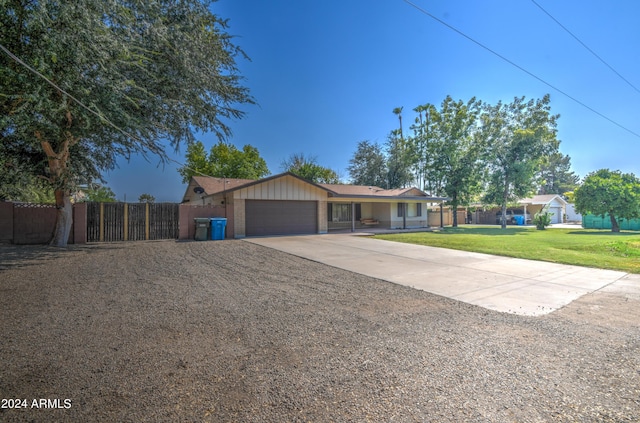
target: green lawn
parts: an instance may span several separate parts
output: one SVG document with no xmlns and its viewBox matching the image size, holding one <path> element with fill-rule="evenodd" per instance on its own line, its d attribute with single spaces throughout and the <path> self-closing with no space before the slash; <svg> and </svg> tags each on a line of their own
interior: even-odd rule
<svg viewBox="0 0 640 423">
<path fill-rule="evenodd" d="M 591 267 L 619 270 L 631 273 L 640 273 L 640 233 L 624 231 L 616 234 L 602 230 L 571 229 L 549 228 L 545 230 L 537 230 L 533 227 L 509 227 L 505 230 L 494 227 L 468 226 L 466 225 L 458 228 L 446 228 L 442 231 L 413 233 L 375 235 L 380 239 L 424 245 L 529 259 Z"/>
</svg>

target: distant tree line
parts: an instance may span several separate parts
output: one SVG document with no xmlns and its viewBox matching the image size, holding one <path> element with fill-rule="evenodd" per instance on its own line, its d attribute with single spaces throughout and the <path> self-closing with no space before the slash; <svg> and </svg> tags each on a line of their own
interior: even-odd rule
<svg viewBox="0 0 640 423">
<path fill-rule="evenodd" d="M 399 127 L 391 131 L 384 145 L 367 141 L 360 141 L 347 169 L 354 184 L 396 188 L 414 185 L 433 195 L 449 197 L 453 208 L 476 201 L 500 205 L 505 216 L 508 203 L 534 193 L 561 194 L 576 187 L 579 178 L 570 169 L 570 158 L 559 151 L 560 142 L 557 138 L 557 116 L 550 113 L 550 98 L 547 94 L 542 99 L 528 100 L 519 96 L 509 103 L 488 104 L 473 98 L 467 101 L 455 101 L 448 95 L 438 107 L 432 104 L 419 105 L 412 110 L 417 114 L 409 128 L 410 134 L 405 137 L 402 122 L 402 108 L 393 109 L 399 120 Z M 454 227 L 458 223 L 454 214 Z"/>
<path fill-rule="evenodd" d="M 206 152 L 204 145 L 200 140 L 188 146 L 186 157 L 186 163 L 178 169 L 184 183 L 188 182 L 192 176 L 207 176 L 256 180 L 266 176 L 270 173 L 265 160 L 260 155 L 257 149 L 250 145 L 246 145 L 240 150 L 232 144 L 224 142 L 219 142 L 211 147 L 210 152 Z M 281 166 L 283 171 L 293 173 L 303 178 L 316 183 L 339 184 L 340 180 L 338 173 L 330 168 L 319 165 L 315 156 L 308 156 L 303 153 L 294 153 L 282 161 Z"/>
<path fill-rule="evenodd" d="M 478 201 L 500 205 L 505 218 L 508 203 L 532 194 L 563 194 L 576 188 L 579 178 L 571 170 L 570 158 L 559 151 L 560 142 L 557 138 L 557 116 L 551 113 L 550 98 L 548 94 L 541 99 L 529 100 L 519 96 L 509 103 L 498 102 L 494 105 L 472 98 L 466 101 L 446 97 L 439 106 L 427 104 L 417 106 L 413 110 L 416 114 L 406 137 L 403 126 L 403 107 L 394 108 L 393 112 L 398 118 L 398 128 L 391 130 L 384 145 L 366 140 L 359 142 L 348 166 L 350 182 L 359 185 L 370 185 L 390 189 L 410 186 L 416 186 L 435 196 L 449 197 L 452 208 Z M 220 141 L 207 153 L 202 142 L 195 142 L 187 149 L 187 162 L 179 171 L 186 183 L 193 175 L 254 179 L 258 179 L 269 174 L 266 163 L 253 146 L 245 145 L 241 151 L 231 144 Z M 280 167 L 315 183 L 340 183 L 340 178 L 336 171 L 318 164 L 316 158 L 298 152 L 283 161 Z M 454 214 L 454 227 L 458 223 Z"/>
</svg>

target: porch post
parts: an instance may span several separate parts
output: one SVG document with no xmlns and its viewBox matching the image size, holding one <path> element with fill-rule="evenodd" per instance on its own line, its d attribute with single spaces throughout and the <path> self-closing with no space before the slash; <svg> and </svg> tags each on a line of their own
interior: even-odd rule
<svg viewBox="0 0 640 423">
<path fill-rule="evenodd" d="M 527 206 L 525 202 L 524 207 L 524 225 L 528 224 L 527 223 L 526 214 L 527 216 Z"/>
<path fill-rule="evenodd" d="M 408 206 L 407 208 L 407 203 L 402 203 L 403 215 L 403 229 L 406 229 L 406 218 L 407 212 Z"/>
<path fill-rule="evenodd" d="M 351 202 L 351 232 L 355 232 L 355 203 L 353 202 Z"/>
<path fill-rule="evenodd" d="M 441 200 L 440 205 L 440 223 L 441 223 L 440 227 L 442 228 L 444 227 L 443 220 L 443 203 Z"/>
</svg>

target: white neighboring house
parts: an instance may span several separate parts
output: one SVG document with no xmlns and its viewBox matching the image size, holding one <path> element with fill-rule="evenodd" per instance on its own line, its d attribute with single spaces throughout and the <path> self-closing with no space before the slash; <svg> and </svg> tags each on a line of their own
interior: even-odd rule
<svg viewBox="0 0 640 423">
<path fill-rule="evenodd" d="M 519 204 L 524 206 L 525 214 L 529 213 L 533 216 L 547 206 L 548 210 L 551 215 L 551 223 L 563 223 L 563 218 L 566 212 L 566 208 L 569 203 L 559 195 L 555 194 L 550 194 L 546 195 L 536 195 L 530 198 L 526 198 L 519 201 Z"/>
<path fill-rule="evenodd" d="M 566 209 L 567 222 L 582 222 L 582 216 L 581 214 L 576 212 L 574 204 L 567 204 Z"/>
</svg>

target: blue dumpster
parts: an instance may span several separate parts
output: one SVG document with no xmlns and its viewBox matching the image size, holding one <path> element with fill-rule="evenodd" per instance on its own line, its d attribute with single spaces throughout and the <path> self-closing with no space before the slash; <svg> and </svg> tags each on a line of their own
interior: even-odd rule
<svg viewBox="0 0 640 423">
<path fill-rule="evenodd" d="M 227 220 L 226 218 L 211 218 L 211 240 L 224 240 L 225 236 L 225 232 Z"/>
<path fill-rule="evenodd" d="M 524 216 L 522 215 L 514 215 L 513 218 L 515 221 L 516 225 L 524 225 Z"/>
</svg>

